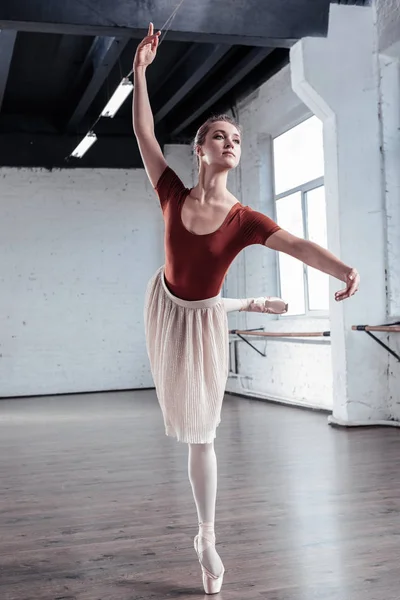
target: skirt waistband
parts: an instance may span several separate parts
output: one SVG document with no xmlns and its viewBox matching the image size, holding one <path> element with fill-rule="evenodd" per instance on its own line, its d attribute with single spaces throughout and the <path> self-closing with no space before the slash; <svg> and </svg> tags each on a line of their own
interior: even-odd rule
<svg viewBox="0 0 400 600">
<path fill-rule="evenodd" d="M 160 267 L 159 274 L 161 279 L 162 285 L 167 296 L 176 304 L 182 307 L 196 309 L 202 309 L 211 308 L 215 306 L 221 302 L 221 294 L 211 298 L 199 300 L 192 301 L 184 300 L 173 295 L 166 285 L 164 273 L 164 267 Z"/>
</svg>

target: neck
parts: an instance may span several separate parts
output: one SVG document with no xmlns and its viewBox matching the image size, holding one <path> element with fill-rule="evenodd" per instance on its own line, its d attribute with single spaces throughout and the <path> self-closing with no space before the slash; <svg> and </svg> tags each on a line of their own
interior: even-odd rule
<svg viewBox="0 0 400 600">
<path fill-rule="evenodd" d="M 208 199 L 212 198 L 225 196 L 227 192 L 227 179 L 229 170 L 218 170 L 210 166 L 205 166 L 202 164 L 199 171 L 198 184 L 193 188 L 192 193 L 200 202 L 207 202 Z"/>
</svg>

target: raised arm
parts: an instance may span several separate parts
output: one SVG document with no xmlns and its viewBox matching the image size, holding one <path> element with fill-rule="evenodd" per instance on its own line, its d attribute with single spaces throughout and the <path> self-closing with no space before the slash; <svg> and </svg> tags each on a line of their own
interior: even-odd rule
<svg viewBox="0 0 400 600">
<path fill-rule="evenodd" d="M 142 41 L 137 48 L 134 60 L 134 75 L 133 112 L 133 127 L 138 143 L 145 169 L 151 183 L 155 187 L 160 177 L 167 165 L 159 144 L 155 136 L 154 127 L 154 120 L 148 94 L 146 76 L 146 69 L 153 61 L 156 55 L 159 39 L 160 32 L 155 33 L 152 22 L 149 27 L 148 35 Z"/>
</svg>

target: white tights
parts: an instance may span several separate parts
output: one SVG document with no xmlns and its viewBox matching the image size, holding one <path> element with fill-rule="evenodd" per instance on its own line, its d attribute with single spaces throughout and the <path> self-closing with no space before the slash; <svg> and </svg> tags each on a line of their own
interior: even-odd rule
<svg viewBox="0 0 400 600">
<path fill-rule="evenodd" d="M 214 534 L 214 528 L 215 512 L 217 492 L 217 460 L 214 447 L 214 442 L 206 444 L 189 444 L 188 467 L 189 479 L 191 484 L 197 511 L 199 526 L 199 534 L 204 533 L 209 536 Z M 214 546 L 210 546 L 199 537 L 199 551 L 204 551 L 202 560 L 205 567 L 213 573 L 217 575 L 222 571 L 222 562 Z M 212 527 L 208 526 L 202 527 L 202 523 L 213 523 Z"/>
<path fill-rule="evenodd" d="M 205 533 L 209 537 L 213 537 L 214 533 L 214 526 L 217 491 L 217 460 L 214 447 L 214 442 L 206 444 L 189 444 L 188 465 L 188 472 L 197 511 L 199 526 L 199 534 Z M 199 542 L 199 552 L 204 551 L 202 559 L 204 566 L 217 575 L 222 571 L 222 562 L 217 552 L 214 547 L 202 542 L 201 536 Z M 238 311 L 243 308 L 249 305 L 252 299 L 221 298 L 226 312 Z M 212 524 L 203 527 L 202 523 Z"/>
<path fill-rule="evenodd" d="M 251 299 L 225 298 L 221 298 L 222 302 L 224 306 L 226 312 L 238 311 L 248 305 L 251 301 Z"/>
</svg>

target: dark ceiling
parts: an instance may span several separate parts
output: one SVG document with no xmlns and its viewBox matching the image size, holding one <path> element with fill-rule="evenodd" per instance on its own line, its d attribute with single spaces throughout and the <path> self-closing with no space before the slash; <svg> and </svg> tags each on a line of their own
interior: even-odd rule
<svg viewBox="0 0 400 600">
<path fill-rule="evenodd" d="M 99 139 L 82 159 L 66 159 L 92 126 L 120 81 L 131 69 L 136 46 L 146 33 L 150 20 L 160 29 L 181 0 L 20 0 L 0 0 L 0 166 L 15 166 L 137 168 L 143 166 L 132 129 L 131 96 L 113 119 L 101 118 L 93 128 Z M 329 0 L 184 0 L 158 52 L 157 58 L 147 72 L 149 93 L 156 124 L 156 134 L 161 144 L 190 142 L 199 124 L 211 113 L 220 112 L 233 107 L 236 101 L 255 90 L 286 63 L 291 45 L 304 36 L 327 36 Z M 369 4 L 365 1 L 342 1 L 341 4 Z"/>
</svg>

